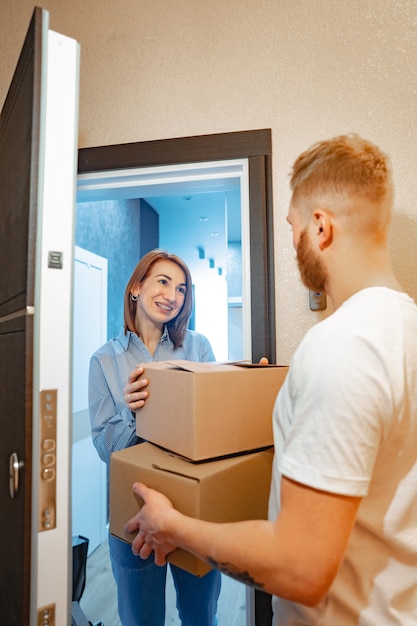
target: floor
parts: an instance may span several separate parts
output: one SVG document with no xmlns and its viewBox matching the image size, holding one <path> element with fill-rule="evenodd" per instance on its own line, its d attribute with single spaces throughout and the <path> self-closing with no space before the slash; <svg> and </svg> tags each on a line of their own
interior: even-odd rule
<svg viewBox="0 0 417 626">
<path fill-rule="evenodd" d="M 86 586 L 81 600 L 80 605 L 88 620 L 93 624 L 100 622 L 105 626 L 122 626 L 117 613 L 116 589 L 111 569 L 108 551 L 108 542 L 106 541 L 89 556 L 87 561 Z M 218 613 L 218 626 L 246 626 L 246 586 L 227 577 L 222 575 L 222 589 L 219 600 Z M 171 576 L 168 573 L 166 597 L 166 617 L 165 626 L 181 626 L 175 604 L 175 593 Z"/>
</svg>

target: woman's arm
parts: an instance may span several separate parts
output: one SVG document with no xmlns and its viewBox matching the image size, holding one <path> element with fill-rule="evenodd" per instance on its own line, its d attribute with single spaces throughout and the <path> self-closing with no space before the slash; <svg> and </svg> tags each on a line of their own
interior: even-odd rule
<svg viewBox="0 0 417 626">
<path fill-rule="evenodd" d="M 93 442 L 101 459 L 106 463 L 110 462 L 111 453 L 140 442 L 140 440 L 136 435 L 136 422 L 135 417 L 131 410 L 125 403 L 123 399 L 123 390 L 117 391 L 121 398 L 115 398 L 116 392 L 111 390 L 108 380 L 109 372 L 105 373 L 98 357 L 94 355 L 90 361 L 89 380 L 89 409 Z"/>
</svg>

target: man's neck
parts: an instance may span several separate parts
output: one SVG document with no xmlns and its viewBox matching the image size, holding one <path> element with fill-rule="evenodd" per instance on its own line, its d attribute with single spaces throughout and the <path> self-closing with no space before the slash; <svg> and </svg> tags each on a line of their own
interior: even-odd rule
<svg viewBox="0 0 417 626">
<path fill-rule="evenodd" d="M 334 258 L 331 269 L 329 272 L 328 285 L 326 285 L 326 291 L 331 300 L 336 310 L 343 302 L 356 293 L 366 288 L 379 286 L 384 287 L 399 291 L 404 291 L 396 278 L 393 271 L 390 257 L 388 252 L 384 250 L 374 250 L 373 252 L 367 251 L 362 255 L 357 255 L 347 263 L 345 259 L 341 260 L 339 264 Z"/>
</svg>

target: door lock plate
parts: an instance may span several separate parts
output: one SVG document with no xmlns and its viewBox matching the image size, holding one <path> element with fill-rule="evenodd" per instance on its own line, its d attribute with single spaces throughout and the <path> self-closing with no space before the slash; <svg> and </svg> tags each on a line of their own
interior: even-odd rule
<svg viewBox="0 0 417 626">
<path fill-rule="evenodd" d="M 56 445 L 57 417 L 57 389 L 43 390 L 40 393 L 40 442 L 39 507 L 38 532 L 50 530 L 56 527 L 56 474 L 57 470 Z"/>
</svg>

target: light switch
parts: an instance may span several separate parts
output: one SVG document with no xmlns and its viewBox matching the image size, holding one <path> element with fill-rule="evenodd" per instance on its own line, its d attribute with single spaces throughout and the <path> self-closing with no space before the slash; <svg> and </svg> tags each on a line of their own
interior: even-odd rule
<svg viewBox="0 0 417 626">
<path fill-rule="evenodd" d="M 309 306 L 312 311 L 325 310 L 327 307 L 327 299 L 325 291 L 317 291 L 309 290 Z"/>
</svg>

